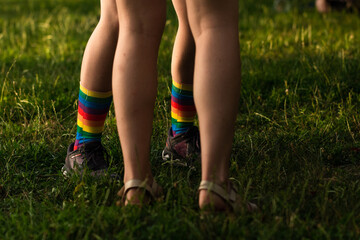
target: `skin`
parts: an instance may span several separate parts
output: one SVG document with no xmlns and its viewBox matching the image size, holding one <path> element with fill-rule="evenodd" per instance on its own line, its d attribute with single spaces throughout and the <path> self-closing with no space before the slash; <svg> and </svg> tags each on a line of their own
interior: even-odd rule
<svg viewBox="0 0 360 240">
<path fill-rule="evenodd" d="M 118 39 L 117 47 L 115 55 L 113 73 L 113 80 L 112 84 L 116 117 L 119 136 L 123 153 L 125 171 L 124 178 L 124 182 L 133 179 L 147 180 L 151 184 L 153 180 L 149 159 L 150 151 L 150 140 L 152 132 L 152 127 L 153 113 L 157 88 L 157 63 L 158 51 L 165 23 L 166 13 L 166 4 L 165 0 L 116 0 L 117 9 L 119 16 L 119 21 L 121 29 Z M 138 193 L 136 189 L 131 189 L 127 195 L 128 199 L 137 198 Z M 134 199 L 134 204 L 138 201 Z"/>
<path fill-rule="evenodd" d="M 178 29 L 175 40 L 173 49 L 172 56 L 171 68 L 172 78 L 178 82 L 184 84 L 192 84 L 194 75 L 195 55 L 195 41 L 191 32 L 190 26 L 188 20 L 186 5 L 184 0 L 173 0 L 173 4 L 177 15 L 179 24 Z"/>
<path fill-rule="evenodd" d="M 316 2 L 315 2 L 317 10 L 321 13 L 325 13 L 329 11 L 330 9 L 329 5 L 327 4 L 326 0 L 316 0 Z"/>
<path fill-rule="evenodd" d="M 84 55 L 81 76 L 81 84 L 88 89 L 96 91 L 108 91 L 112 89 L 119 136 L 123 153 L 125 170 L 124 182 L 133 179 L 147 180 L 150 185 L 153 180 L 149 159 L 153 114 L 157 85 L 157 63 L 158 51 L 165 23 L 166 13 L 166 0 L 101 0 L 101 18 L 87 45 Z M 202 166 L 202 180 L 212 181 L 219 184 L 226 184 L 229 176 L 229 162 L 234 132 L 234 126 L 239 98 L 241 67 L 238 38 L 238 0 L 219 1 L 215 0 L 172 0 L 179 19 L 179 26 L 173 52 L 172 63 L 172 78 L 181 83 L 194 83 L 194 99 L 198 114 L 200 127 Z M 219 210 L 224 210 L 227 206 L 219 197 L 206 191 L 200 191 L 199 202 L 200 209 L 212 203 Z M 127 194 L 126 204 L 139 204 L 142 193 L 136 189 L 131 189 Z"/>
<path fill-rule="evenodd" d="M 211 181 L 220 184 L 227 184 L 229 175 L 229 163 L 234 132 L 234 126 L 237 112 L 241 81 L 241 65 L 238 35 L 238 0 L 219 1 L 215 0 L 185 0 L 189 25 L 195 41 L 196 49 L 194 75 L 194 99 L 198 115 L 200 128 L 202 165 L 202 180 Z M 214 205 L 217 210 L 223 210 L 227 207 L 219 197 L 204 190 L 199 194 L 199 207 L 203 208 L 208 205 Z"/>
<path fill-rule="evenodd" d="M 117 41 L 118 41 L 119 25 L 118 16 L 116 8 L 116 4 L 114 0 L 101 0 L 101 16 L 98 24 L 92 34 L 87 44 L 82 61 L 80 80 L 81 78 L 81 84 L 87 89 L 102 92 L 112 91 L 112 75 L 113 63 Z"/>
</svg>

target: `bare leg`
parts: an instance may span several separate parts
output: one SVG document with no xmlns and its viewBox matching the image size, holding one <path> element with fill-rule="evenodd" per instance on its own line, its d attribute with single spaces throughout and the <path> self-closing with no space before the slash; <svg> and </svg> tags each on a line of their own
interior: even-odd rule
<svg viewBox="0 0 360 240">
<path fill-rule="evenodd" d="M 100 20 L 89 40 L 84 53 L 81 71 L 81 89 L 79 93 L 79 98 L 77 128 L 76 140 L 72 150 L 76 150 L 86 143 L 93 142 L 101 142 L 101 137 L 107 113 L 112 100 L 111 95 L 112 68 L 119 30 L 118 19 L 115 0 L 101 0 L 101 15 Z M 98 94 L 96 99 L 89 100 L 88 96 L 90 92 Z M 89 105 L 91 101 L 95 102 L 91 106 Z M 97 110 L 93 109 L 95 103 Z M 88 116 L 84 115 L 91 114 Z"/>
<path fill-rule="evenodd" d="M 149 161 L 153 114 L 157 85 L 157 64 L 158 50 L 165 23 L 166 7 L 166 0 L 116 0 L 121 31 L 120 32 L 115 56 L 113 74 L 113 94 L 118 130 L 124 158 L 124 165 L 125 169 L 124 180 L 126 182 L 132 179 L 147 180 L 151 183 L 153 179 Z M 127 198 L 130 199 L 138 193 L 133 189 L 128 192 Z"/>
<path fill-rule="evenodd" d="M 186 0 L 187 7 L 190 26 L 196 43 L 196 52 L 194 82 L 194 98 L 198 114 L 200 127 L 202 166 L 202 180 L 206 180 L 221 184 L 228 182 L 229 168 L 229 163 L 234 133 L 234 126 L 237 110 L 240 91 L 241 77 L 241 66 L 238 37 L 238 0 L 221 1 L 215 0 Z M 210 203 L 215 203 L 221 210 L 223 202 L 216 196 L 206 191 L 200 191 L 199 203 L 201 207 Z"/>
<path fill-rule="evenodd" d="M 195 43 L 189 25 L 187 14 L 186 4 L 184 0 L 172 0 L 178 17 L 179 25 L 174 45 L 172 57 L 172 66 L 171 70 L 172 74 L 172 91 L 171 102 L 172 132 L 172 136 L 183 134 L 186 134 L 194 124 L 196 113 L 193 97 L 193 78 L 194 70 L 195 48 Z M 192 155 L 194 153 L 188 151 L 188 146 L 183 143 L 178 143 L 177 147 L 173 146 L 177 153 L 183 154 L 187 153 L 182 157 L 186 158 L 186 154 Z M 171 134 L 168 139 L 170 144 Z"/>
<path fill-rule="evenodd" d="M 188 20 L 186 5 L 185 0 L 173 0 L 173 4 L 179 21 L 179 26 L 176 37 L 173 50 L 172 57 L 172 65 L 171 70 L 173 79 L 176 79 L 177 82 L 184 84 L 189 84 L 193 83 L 194 68 L 195 52 L 195 44 L 194 39 L 191 32 Z"/>
<path fill-rule="evenodd" d="M 118 37 L 119 28 L 116 4 L 115 0 L 101 0 L 101 15 L 99 23 L 92 34 L 87 44 L 83 58 L 81 72 L 81 84 L 86 88 L 95 91 L 103 92 L 110 91 L 111 89 L 113 61 Z"/>
</svg>

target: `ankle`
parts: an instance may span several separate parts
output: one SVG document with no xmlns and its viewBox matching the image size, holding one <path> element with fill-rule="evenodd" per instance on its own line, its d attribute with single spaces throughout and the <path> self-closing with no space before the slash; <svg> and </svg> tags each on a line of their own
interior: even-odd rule
<svg viewBox="0 0 360 240">
<path fill-rule="evenodd" d="M 221 211 L 225 211 L 229 209 L 229 207 L 227 203 L 219 196 L 218 195 L 207 190 L 200 190 L 199 193 L 199 208 L 202 210 Z"/>
<path fill-rule="evenodd" d="M 224 179 L 221 178 L 209 180 L 205 180 L 204 181 L 205 177 L 201 182 L 199 189 L 200 189 L 199 194 L 199 205 L 200 209 L 204 210 L 217 211 L 226 211 L 231 210 L 231 207 L 228 203 L 224 198 L 229 193 L 231 186 L 228 178 Z"/>
<path fill-rule="evenodd" d="M 201 182 L 205 181 L 213 183 L 218 185 L 224 188 L 224 189 L 228 190 L 230 182 L 229 178 L 228 177 L 228 176 L 224 177 L 217 177 L 216 179 L 213 177 L 202 177 Z"/>
<path fill-rule="evenodd" d="M 142 206 L 147 204 L 150 202 L 151 198 L 144 190 L 145 189 L 134 188 L 128 190 L 125 196 L 125 205 L 131 205 Z"/>
<path fill-rule="evenodd" d="M 139 179 L 131 179 L 129 180 L 124 182 L 123 193 L 118 193 L 119 196 L 122 196 L 124 205 L 129 205 L 127 204 L 141 206 L 149 204 L 153 198 L 155 199 L 159 194 L 160 191 L 162 195 L 162 188 L 157 185 L 154 179 L 151 180 L 151 181 L 147 179 L 143 180 Z"/>
<path fill-rule="evenodd" d="M 151 186 L 154 180 L 153 176 L 151 175 L 153 174 L 142 175 L 143 176 L 133 174 L 129 175 L 126 175 L 125 173 L 124 178 L 124 183 L 125 183 L 131 180 L 135 180 L 134 179 L 142 181 Z"/>
<path fill-rule="evenodd" d="M 151 171 L 150 166 L 145 167 L 141 168 L 134 166 L 125 166 L 124 177 L 124 183 L 134 179 L 146 182 L 148 184 L 152 184 L 153 180 L 154 179 Z"/>
</svg>

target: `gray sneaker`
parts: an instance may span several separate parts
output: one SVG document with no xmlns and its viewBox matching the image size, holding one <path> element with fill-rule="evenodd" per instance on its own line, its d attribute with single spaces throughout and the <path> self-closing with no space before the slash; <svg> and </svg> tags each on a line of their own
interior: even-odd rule
<svg viewBox="0 0 360 240">
<path fill-rule="evenodd" d="M 68 176 L 75 173 L 82 175 L 88 169 L 90 176 L 98 176 L 103 175 L 107 172 L 108 164 L 104 157 L 104 153 L 108 158 L 108 155 L 105 149 L 100 142 L 95 141 L 91 142 L 81 145 L 77 150 L 73 150 L 74 148 L 74 143 L 71 143 L 68 148 L 64 166 L 61 169 L 64 176 Z"/>
<path fill-rule="evenodd" d="M 197 127 L 193 126 L 184 133 L 179 134 L 173 137 L 173 133 L 172 128 L 169 129 L 168 136 L 165 147 L 162 153 L 162 158 L 164 161 L 168 161 L 175 164 L 181 166 L 190 166 L 195 160 L 199 159 L 201 151 L 200 142 L 200 138 L 199 131 Z"/>
</svg>

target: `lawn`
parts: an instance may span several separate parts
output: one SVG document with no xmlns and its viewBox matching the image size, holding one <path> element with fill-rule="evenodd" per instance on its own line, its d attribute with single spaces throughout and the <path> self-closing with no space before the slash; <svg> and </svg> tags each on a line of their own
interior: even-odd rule
<svg viewBox="0 0 360 240">
<path fill-rule="evenodd" d="M 293 5 L 288 11 L 275 12 L 272 0 L 240 1 L 239 33 L 241 45 L 243 83 L 231 162 L 231 175 L 238 184 L 243 199 L 257 202 L 262 211 L 254 214 L 243 212 L 235 216 L 220 214 L 202 217 L 197 206 L 197 189 L 200 179 L 199 164 L 194 168 L 179 168 L 163 162 L 161 156 L 170 122 L 170 91 L 171 83 L 170 66 L 172 47 L 177 27 L 177 21 L 170 1 L 165 31 L 159 54 L 159 81 L 154 120 L 151 150 L 151 160 L 156 180 L 167 190 L 164 201 L 142 209 L 131 207 L 116 207 L 116 193 L 124 182 L 108 177 L 94 179 L 90 177 L 64 179 L 60 171 L 64 161 L 68 144 L 74 140 L 76 132 L 77 99 L 82 55 L 87 41 L 99 18 L 99 0 L 1 0 L 0 10 L 0 239 L 244 239 L 360 239 L 360 16 L 356 13 L 335 12 L 322 15 L 306 4 Z M 110 155 L 111 171 L 123 174 L 122 156 L 116 128 L 113 106 L 107 118 L 103 141 Z"/>
</svg>

